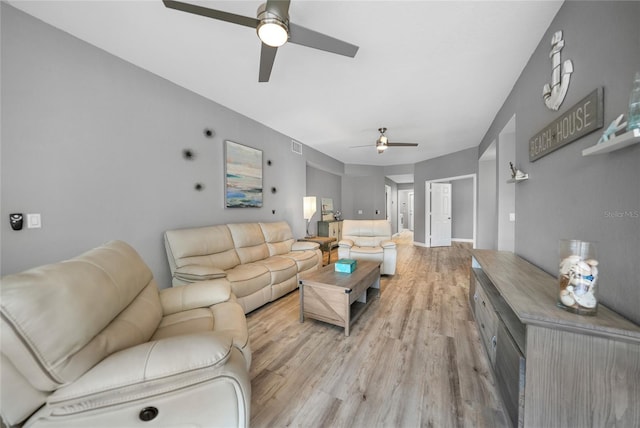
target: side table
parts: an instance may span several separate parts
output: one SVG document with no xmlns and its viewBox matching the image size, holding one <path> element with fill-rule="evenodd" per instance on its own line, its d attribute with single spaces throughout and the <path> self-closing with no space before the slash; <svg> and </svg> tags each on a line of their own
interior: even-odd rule
<svg viewBox="0 0 640 428">
<path fill-rule="evenodd" d="M 320 249 L 323 253 L 328 251 L 328 264 L 331 264 L 331 255 L 332 243 L 336 241 L 336 238 L 332 237 L 313 236 L 311 237 L 307 237 L 298 239 L 298 241 L 314 242 L 320 244 Z"/>
</svg>

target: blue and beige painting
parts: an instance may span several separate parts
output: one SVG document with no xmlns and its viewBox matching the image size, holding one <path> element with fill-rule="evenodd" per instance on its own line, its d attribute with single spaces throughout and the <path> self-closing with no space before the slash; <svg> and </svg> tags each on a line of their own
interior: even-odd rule
<svg viewBox="0 0 640 428">
<path fill-rule="evenodd" d="M 226 152 L 226 207 L 231 208 L 254 207 L 262 207 L 263 196 L 262 179 L 262 151 L 229 141 L 227 141 Z"/>
</svg>

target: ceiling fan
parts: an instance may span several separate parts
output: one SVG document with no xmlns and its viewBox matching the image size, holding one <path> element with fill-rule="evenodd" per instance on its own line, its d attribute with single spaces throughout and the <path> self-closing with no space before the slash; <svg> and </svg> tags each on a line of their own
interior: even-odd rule
<svg viewBox="0 0 640 428">
<path fill-rule="evenodd" d="M 382 154 L 387 148 L 392 147 L 417 147 L 419 143 L 409 143 L 389 142 L 385 134 L 388 128 L 383 127 L 378 129 L 380 135 L 376 141 L 375 146 L 378 154 Z M 370 147 L 370 145 L 366 145 L 364 146 L 351 146 L 351 148 Z"/>
<path fill-rule="evenodd" d="M 259 76 L 259 82 L 268 82 L 278 48 L 288 42 L 350 57 L 354 57 L 360 47 L 289 22 L 289 11 L 290 0 L 268 0 L 258 8 L 257 18 L 248 17 L 231 13 L 173 0 L 163 0 L 164 5 L 168 8 L 245 26 L 255 28 L 262 43 Z"/>
</svg>

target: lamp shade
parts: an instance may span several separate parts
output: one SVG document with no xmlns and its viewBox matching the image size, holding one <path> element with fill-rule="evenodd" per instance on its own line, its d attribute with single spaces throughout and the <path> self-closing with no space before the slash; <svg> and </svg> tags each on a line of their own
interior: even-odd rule
<svg viewBox="0 0 640 428">
<path fill-rule="evenodd" d="M 303 218 L 308 221 L 312 218 L 316 211 L 317 206 L 316 197 L 314 196 L 305 196 L 303 199 Z"/>
</svg>

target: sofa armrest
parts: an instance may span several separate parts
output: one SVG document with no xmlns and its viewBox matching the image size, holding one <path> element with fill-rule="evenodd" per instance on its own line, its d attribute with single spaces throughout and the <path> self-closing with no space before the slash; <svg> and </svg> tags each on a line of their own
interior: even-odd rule
<svg viewBox="0 0 640 428">
<path fill-rule="evenodd" d="M 380 246 L 383 248 L 396 248 L 396 243 L 393 241 L 390 240 L 380 241 Z"/>
<path fill-rule="evenodd" d="M 349 248 L 353 247 L 354 243 L 354 241 L 349 239 L 343 239 L 339 241 L 339 247 Z"/>
<path fill-rule="evenodd" d="M 219 268 L 213 266 L 192 264 L 190 265 L 186 265 L 176 269 L 174 273 L 174 277 L 189 282 L 209 280 L 226 277 L 226 272 Z"/>
<path fill-rule="evenodd" d="M 219 376 L 231 354 L 232 341 L 229 335 L 213 332 L 176 336 L 142 344 L 114 353 L 99 363 L 74 382 L 55 391 L 47 400 L 53 415 L 60 416 L 126 403 L 177 391 Z"/>
<path fill-rule="evenodd" d="M 161 305 L 163 309 L 163 315 L 167 315 L 192 309 L 207 307 L 220 303 L 228 301 L 231 296 L 231 290 L 230 283 L 224 278 L 214 280 L 202 281 L 196 283 L 192 283 L 182 286 L 163 289 L 159 291 Z"/>
<path fill-rule="evenodd" d="M 315 250 L 319 248 L 319 244 L 315 242 L 307 241 L 295 241 L 297 242 L 293 242 L 291 250 L 296 251 Z"/>
</svg>

